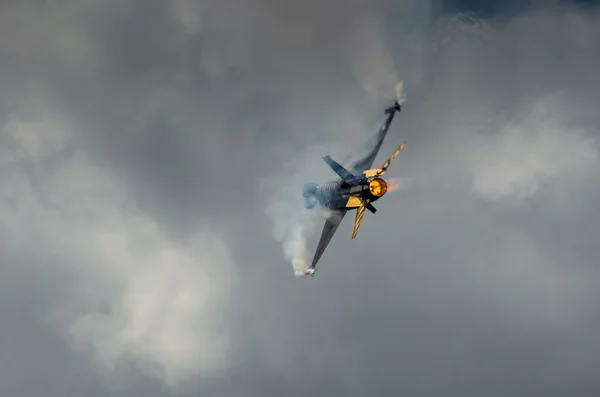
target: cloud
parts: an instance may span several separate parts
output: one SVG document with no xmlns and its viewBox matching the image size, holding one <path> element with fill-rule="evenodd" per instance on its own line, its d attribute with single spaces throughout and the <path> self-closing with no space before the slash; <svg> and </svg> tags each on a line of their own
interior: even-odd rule
<svg viewBox="0 0 600 397">
<path fill-rule="evenodd" d="M 545 330 L 567 328 L 571 325 L 580 321 L 590 314 L 590 307 L 586 294 L 592 288 L 585 273 L 574 272 L 549 254 L 534 237 L 514 228 L 503 228 L 483 221 L 476 229 L 478 234 L 475 244 L 467 251 L 464 272 L 469 282 L 474 285 L 483 299 L 489 301 L 492 306 L 501 311 L 507 310 L 519 323 Z"/>
<path fill-rule="evenodd" d="M 207 225 L 184 241 L 175 241 L 150 217 L 139 210 L 122 179 L 92 162 L 84 149 L 67 150 L 76 138 L 67 117 L 56 112 L 38 113 L 34 121 L 19 115 L 11 116 L 2 128 L 3 147 L 11 148 L 2 154 L 1 198 L 0 215 L 6 238 L 5 261 L 24 255 L 32 264 L 31 271 L 71 273 L 74 284 L 66 286 L 67 298 L 49 302 L 48 325 L 63 335 L 71 346 L 90 353 L 90 357 L 107 380 L 123 379 L 123 363 L 131 362 L 145 374 L 161 379 L 174 388 L 199 376 L 207 376 L 226 367 L 228 342 L 222 309 L 227 300 L 229 286 L 233 276 L 231 255 L 222 238 Z"/>
<path fill-rule="evenodd" d="M 565 104 L 551 98 L 540 100 L 534 104 L 532 112 L 521 119 L 513 120 L 500 128 L 501 130 L 488 135 L 483 133 L 474 137 L 473 151 L 476 159 L 470 165 L 473 172 L 473 187 L 478 195 L 485 199 L 495 201 L 506 199 L 526 200 L 536 194 L 547 184 L 557 181 L 561 184 L 560 189 L 568 190 L 570 196 L 577 194 L 577 189 L 581 183 L 586 183 L 596 170 L 598 165 L 598 153 L 596 142 L 598 131 L 574 125 L 561 114 Z"/>
<path fill-rule="evenodd" d="M 92 394 L 99 372 L 107 384 L 128 383 L 127 392 L 104 389 L 98 395 L 206 394 L 211 396 L 334 395 L 357 396 L 369 393 L 420 395 L 587 395 L 598 388 L 593 363 L 596 355 L 597 301 L 598 213 L 597 154 L 600 25 L 594 8 L 532 6 L 483 19 L 475 15 L 439 15 L 449 4 L 426 1 L 179 1 L 4 2 L 0 8 L 0 138 L 2 309 L 1 339 L 11 341 L 0 384 L 5 395 Z M 393 98 L 396 77 L 404 80 L 408 100 L 386 139 L 377 165 L 404 139 L 408 144 L 385 175 L 412 183 L 379 201 L 377 214 L 366 214 L 357 239 L 351 240 L 352 218 L 347 216 L 322 259 L 317 277 L 304 282 L 293 277 L 278 238 L 285 237 L 302 201 L 301 184 L 335 177 L 320 158 L 326 153 L 341 161 L 379 128 L 383 108 Z M 306 236 L 311 255 L 322 225 L 319 221 Z M 485 9 L 503 11 L 506 1 L 491 1 Z M 453 9 L 472 9 L 476 2 L 459 1 Z"/>
<path fill-rule="evenodd" d="M 3 147 L 2 160 L 5 165 L 11 165 L 29 159 L 36 160 L 49 155 L 54 155 L 64 149 L 69 139 L 66 126 L 61 118 L 50 118 L 43 120 L 27 121 L 23 122 L 11 115 L 3 127 L 2 132 Z"/>
</svg>

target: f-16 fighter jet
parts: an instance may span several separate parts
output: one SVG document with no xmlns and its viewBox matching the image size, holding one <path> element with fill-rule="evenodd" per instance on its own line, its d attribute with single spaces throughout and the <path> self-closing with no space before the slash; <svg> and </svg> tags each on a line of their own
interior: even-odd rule
<svg viewBox="0 0 600 397">
<path fill-rule="evenodd" d="M 396 112 L 401 111 L 401 101 L 400 97 L 393 105 L 385 110 L 386 120 L 370 143 L 368 152 L 361 158 L 355 161 L 349 170 L 345 168 L 328 155 L 322 158 L 340 178 L 322 184 L 308 183 L 304 185 L 303 192 L 305 203 L 305 208 L 310 209 L 320 206 L 327 209 L 329 213 L 324 226 L 312 263 L 307 269 L 296 274 L 301 277 L 314 276 L 316 265 L 336 231 L 347 212 L 356 209 L 352 238 L 355 239 L 366 209 L 374 214 L 377 210 L 372 203 L 384 196 L 388 190 L 388 185 L 382 177 L 392 161 L 401 151 L 406 142 L 402 142 L 387 160 L 378 168 L 371 168 L 386 136 L 392 121 Z"/>
</svg>

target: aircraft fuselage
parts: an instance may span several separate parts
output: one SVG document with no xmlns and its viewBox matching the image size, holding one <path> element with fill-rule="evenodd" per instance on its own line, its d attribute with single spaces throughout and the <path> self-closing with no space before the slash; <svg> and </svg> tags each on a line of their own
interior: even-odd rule
<svg viewBox="0 0 600 397">
<path fill-rule="evenodd" d="M 387 184 L 384 179 L 378 177 L 374 178 L 367 178 L 368 170 L 355 180 L 350 182 L 338 180 L 339 181 L 331 181 L 321 184 L 305 184 L 303 194 L 305 201 L 305 208 L 310 209 L 315 208 L 317 205 L 331 209 L 352 209 L 360 207 L 362 204 L 361 198 L 364 201 L 374 202 L 381 198 L 387 191 Z"/>
</svg>

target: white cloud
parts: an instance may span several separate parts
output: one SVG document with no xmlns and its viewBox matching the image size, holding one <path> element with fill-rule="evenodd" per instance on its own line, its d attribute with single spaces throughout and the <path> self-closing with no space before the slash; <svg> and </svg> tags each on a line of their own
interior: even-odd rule
<svg viewBox="0 0 600 397">
<path fill-rule="evenodd" d="M 475 192 L 482 198 L 492 201 L 509 199 L 521 202 L 535 195 L 546 185 L 558 180 L 565 183 L 564 188 L 572 192 L 585 177 L 598 165 L 598 151 L 595 145 L 595 139 L 591 132 L 573 125 L 562 118 L 559 103 L 555 100 L 543 100 L 538 102 L 531 113 L 523 119 L 511 122 L 496 133 L 476 136 L 472 164 L 472 182 Z"/>
<path fill-rule="evenodd" d="M 146 374 L 158 377 L 171 386 L 223 368 L 227 363 L 225 352 L 228 345 L 227 335 L 222 329 L 222 309 L 231 277 L 231 259 L 224 241 L 209 229 L 204 229 L 185 242 L 172 241 L 153 219 L 137 210 L 128 193 L 126 184 L 116 175 L 93 164 L 81 149 L 65 158 L 57 158 L 61 151 L 73 136 L 65 118 L 47 113 L 34 123 L 13 116 L 1 130 L 3 142 L 11 142 L 11 151 L 0 152 L 0 164 L 4 165 L 0 178 L 0 222 L 5 229 L 2 233 L 5 245 L 11 248 L 4 255 L 25 255 L 36 269 L 42 267 L 49 271 L 68 271 L 78 282 L 72 289 L 69 302 L 53 302 L 50 317 L 54 328 L 61 331 L 78 351 L 89 352 L 92 359 L 104 375 L 114 375 L 122 362 L 133 362 Z"/>
<path fill-rule="evenodd" d="M 174 9 L 174 13 L 184 26 L 187 32 L 191 34 L 197 33 L 201 30 L 202 22 L 200 16 L 200 3 L 196 1 L 192 0 L 175 0 L 173 4 Z"/>
<path fill-rule="evenodd" d="M 2 145 L 0 148 L 0 161 L 4 164 L 16 161 L 23 158 L 37 158 L 42 155 L 55 153 L 63 149 L 69 138 L 66 127 L 63 120 L 59 118 L 52 118 L 41 121 L 20 121 L 14 117 L 10 117 L 2 129 Z"/>
</svg>

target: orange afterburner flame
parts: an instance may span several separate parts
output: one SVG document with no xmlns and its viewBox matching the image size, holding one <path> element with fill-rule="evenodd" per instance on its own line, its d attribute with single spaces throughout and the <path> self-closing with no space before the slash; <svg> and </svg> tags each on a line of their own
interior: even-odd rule
<svg viewBox="0 0 600 397">
<path fill-rule="evenodd" d="M 388 182 L 388 192 L 390 192 L 399 189 L 400 185 L 396 179 L 395 178 L 391 178 Z"/>
</svg>

